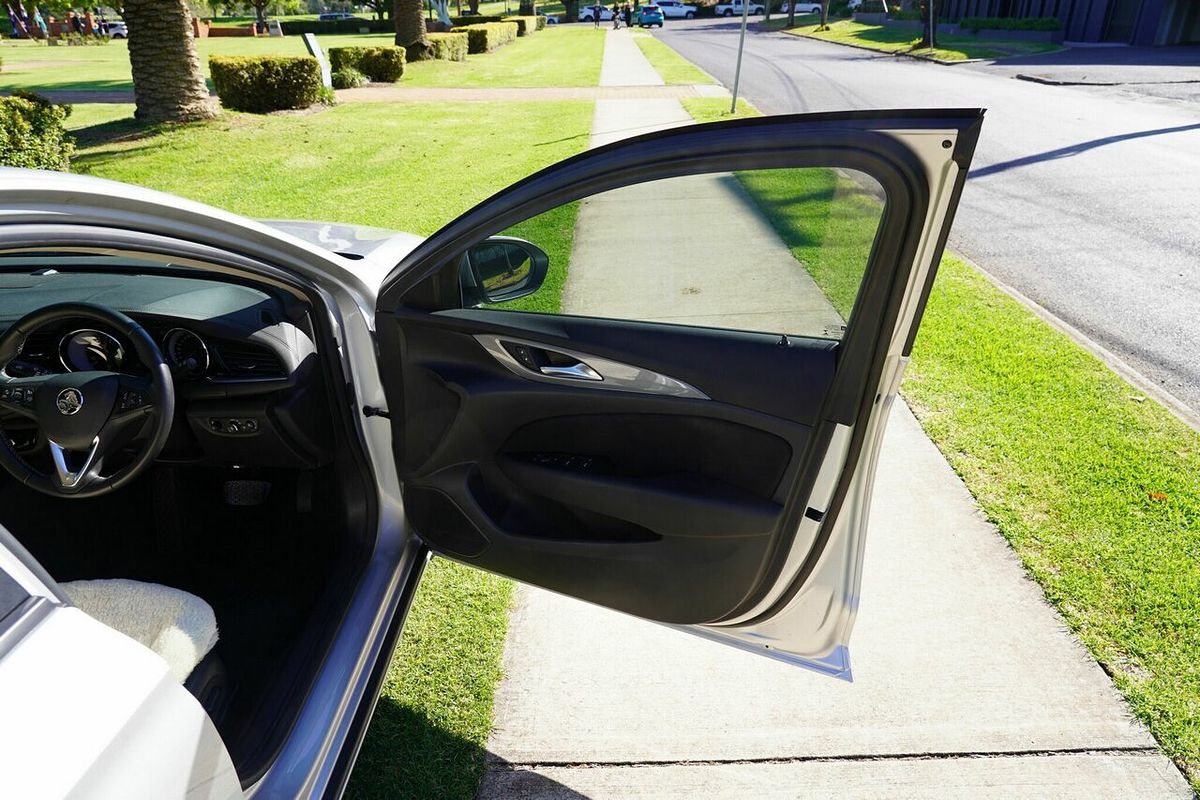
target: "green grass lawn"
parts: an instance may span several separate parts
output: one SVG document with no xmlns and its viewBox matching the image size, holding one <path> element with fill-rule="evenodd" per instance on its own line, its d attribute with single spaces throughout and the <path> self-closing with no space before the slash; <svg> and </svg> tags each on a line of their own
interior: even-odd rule
<svg viewBox="0 0 1200 800">
<path fill-rule="evenodd" d="M 1041 53 L 1061 49 L 1060 45 L 1036 42 L 978 40 L 972 36 L 939 35 L 939 47 L 935 49 L 925 48 L 917 49 L 913 46 L 920 38 L 920 32 L 913 29 L 864 24 L 850 20 L 832 21 L 827 31 L 819 31 L 817 22 L 789 29 L 785 27 L 786 17 L 763 24 L 769 29 L 781 30 L 786 33 L 845 44 L 853 44 L 888 53 L 904 53 L 950 61 L 956 61 L 979 58 L 988 59 Z"/>
<path fill-rule="evenodd" d="M 593 104 L 573 102 L 438 104 L 428 103 L 348 104 L 310 114 L 261 116 L 227 113 L 216 121 L 140 132 L 124 119 L 130 109 L 97 104 L 80 104 L 70 121 L 82 144 L 76 170 L 172 192 L 252 216 L 321 219 L 378 225 L 427 234 L 507 184 L 587 147 Z M 449 562 L 436 559 L 425 573 L 349 788 L 350 798 L 473 798 L 482 768 L 512 589 L 511 582 Z"/>
<path fill-rule="evenodd" d="M 427 234 L 507 184 L 586 147 L 592 104 L 582 101 L 538 103 L 409 104 L 346 104 L 309 114 L 260 116 L 228 113 L 213 123 L 167 127 L 147 137 L 117 138 L 129 128 L 129 122 L 119 121 L 74 130 L 82 145 L 74 169 L 163 190 L 255 217 L 319 219 L 367 224 Z M 95 116 L 90 104 L 83 104 L 76 113 Z"/>
<path fill-rule="evenodd" d="M 633 35 L 639 47 L 654 68 L 668 85 L 685 84 L 711 84 L 716 83 L 713 78 L 677 53 L 669 46 L 645 32 L 634 32 Z"/>
<path fill-rule="evenodd" d="M 603 32 L 587 28 L 549 28 L 488 54 L 469 56 L 466 62 L 427 61 L 409 64 L 400 85 L 492 87 L 589 86 L 598 85 L 604 38 Z M 127 48 L 125 41 L 82 47 L 48 47 L 39 43 L 5 40 L 0 45 L 4 65 L 0 75 L 0 93 L 22 88 L 43 91 L 133 91 Z M 308 54 L 299 35 L 280 38 L 207 38 L 196 40 L 206 77 L 209 55 Z M 377 46 L 393 43 L 391 34 L 338 34 L 319 36 L 323 48 L 346 46 Z"/>
<path fill-rule="evenodd" d="M 928 433 L 1066 621 L 1114 680 L 1137 714 L 1196 787 L 1200 787 L 1200 435 L 1124 381 L 1083 348 L 1047 324 L 956 257 L 946 255 L 935 283 L 902 391 Z M 848 224 L 814 228 L 808 221 L 828 217 L 828 196 L 846 178 L 830 174 L 825 186 L 783 204 L 773 188 L 744 181 L 817 282 L 844 314 L 862 270 L 861 259 L 851 258 L 854 233 L 873 225 L 879 211 L 865 194 L 842 206 Z M 698 118 L 708 119 L 727 110 L 727 105 L 706 99 L 686 101 Z"/>
<path fill-rule="evenodd" d="M 604 31 L 586 27 L 549 27 L 486 55 L 469 56 L 466 62 L 427 61 L 410 64 L 400 85 L 434 87 L 585 87 L 598 85 L 604 45 Z"/>
</svg>

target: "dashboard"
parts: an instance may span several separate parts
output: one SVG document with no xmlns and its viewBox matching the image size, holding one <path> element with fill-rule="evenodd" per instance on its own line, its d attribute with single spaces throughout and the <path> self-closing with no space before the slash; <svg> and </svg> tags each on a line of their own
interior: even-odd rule
<svg viewBox="0 0 1200 800">
<path fill-rule="evenodd" d="M 122 311 L 143 326 L 159 346 L 169 366 L 176 391 L 176 420 L 160 461 L 248 466 L 315 467 L 329 459 L 329 413 L 307 306 L 288 293 L 268 287 L 135 269 L 135 264 L 114 265 L 103 257 L 82 258 L 39 257 L 35 268 L 0 270 L 0 331 L 30 312 L 58 302 L 87 302 Z M 147 371 L 130 343 L 116 331 L 86 319 L 61 318 L 32 331 L 5 371 L 13 377 L 100 370 L 139 374 Z M 22 430 L 22 420 L 0 417 L 0 428 L 20 450 L 32 451 L 39 445 L 36 431 Z"/>
</svg>

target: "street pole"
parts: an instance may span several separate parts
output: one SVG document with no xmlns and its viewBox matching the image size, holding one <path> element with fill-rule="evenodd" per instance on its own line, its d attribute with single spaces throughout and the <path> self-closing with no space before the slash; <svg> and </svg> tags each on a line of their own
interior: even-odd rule
<svg viewBox="0 0 1200 800">
<path fill-rule="evenodd" d="M 743 6 L 743 11 L 735 71 L 735 78 L 730 113 L 731 115 L 736 113 L 736 104 L 738 96 L 739 87 L 745 36 L 747 28 L 748 18 L 749 0 L 742 0 Z"/>
</svg>

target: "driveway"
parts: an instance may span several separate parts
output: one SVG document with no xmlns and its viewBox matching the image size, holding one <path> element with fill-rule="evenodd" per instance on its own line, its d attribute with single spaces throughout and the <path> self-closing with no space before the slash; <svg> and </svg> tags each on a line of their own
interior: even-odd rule
<svg viewBox="0 0 1200 800">
<path fill-rule="evenodd" d="M 988 111 L 973 170 L 955 221 L 950 244 L 996 277 L 1074 327 L 1200 415 L 1200 327 L 1195 320 L 1200 303 L 1200 225 L 1200 104 L 1128 95 L 1123 87 L 1057 87 L 1016 80 L 1004 74 L 1009 67 L 938 66 L 778 33 L 749 33 L 740 92 L 764 111 L 774 113 L 896 107 L 986 107 Z M 723 21 L 676 23 L 654 34 L 727 85 L 732 86 L 738 26 Z"/>
<path fill-rule="evenodd" d="M 510 624 L 481 798 L 579 798 L 912 797 L 1189 798 L 1188 784 L 1129 712 L 1108 678 L 1070 634 L 905 406 L 895 408 L 883 446 L 864 567 L 864 593 L 852 642 L 855 681 L 842 682 L 523 585 Z M 605 226 L 619 212 L 626 223 L 672 199 L 638 186 L 581 205 L 563 311 L 660 319 L 664 307 L 733 328 L 739 321 L 720 317 L 704 296 L 730 285 L 728 263 L 748 264 L 788 286 L 785 299 L 772 281 L 746 281 L 737 307 L 788 318 L 787 324 L 836 324 L 837 316 L 812 284 L 782 273 L 803 273 L 754 210 L 722 176 L 682 183 L 689 204 L 723 214 L 718 232 L 698 230 L 681 215 L 655 214 L 656 225 Z M 644 130 L 678 125 L 688 119 L 675 100 L 598 101 L 593 126 L 593 146 Z M 684 243 L 664 249 L 662 240 Z"/>
</svg>

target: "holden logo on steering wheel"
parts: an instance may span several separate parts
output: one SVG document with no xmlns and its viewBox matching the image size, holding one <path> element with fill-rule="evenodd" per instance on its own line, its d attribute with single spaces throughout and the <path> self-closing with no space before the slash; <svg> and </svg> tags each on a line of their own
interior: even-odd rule
<svg viewBox="0 0 1200 800">
<path fill-rule="evenodd" d="M 61 414 L 69 416 L 75 414 L 81 409 L 83 402 L 83 398 L 82 394 L 78 389 L 72 388 L 68 388 L 61 391 L 57 397 L 56 401 L 56 405 Z"/>
</svg>

